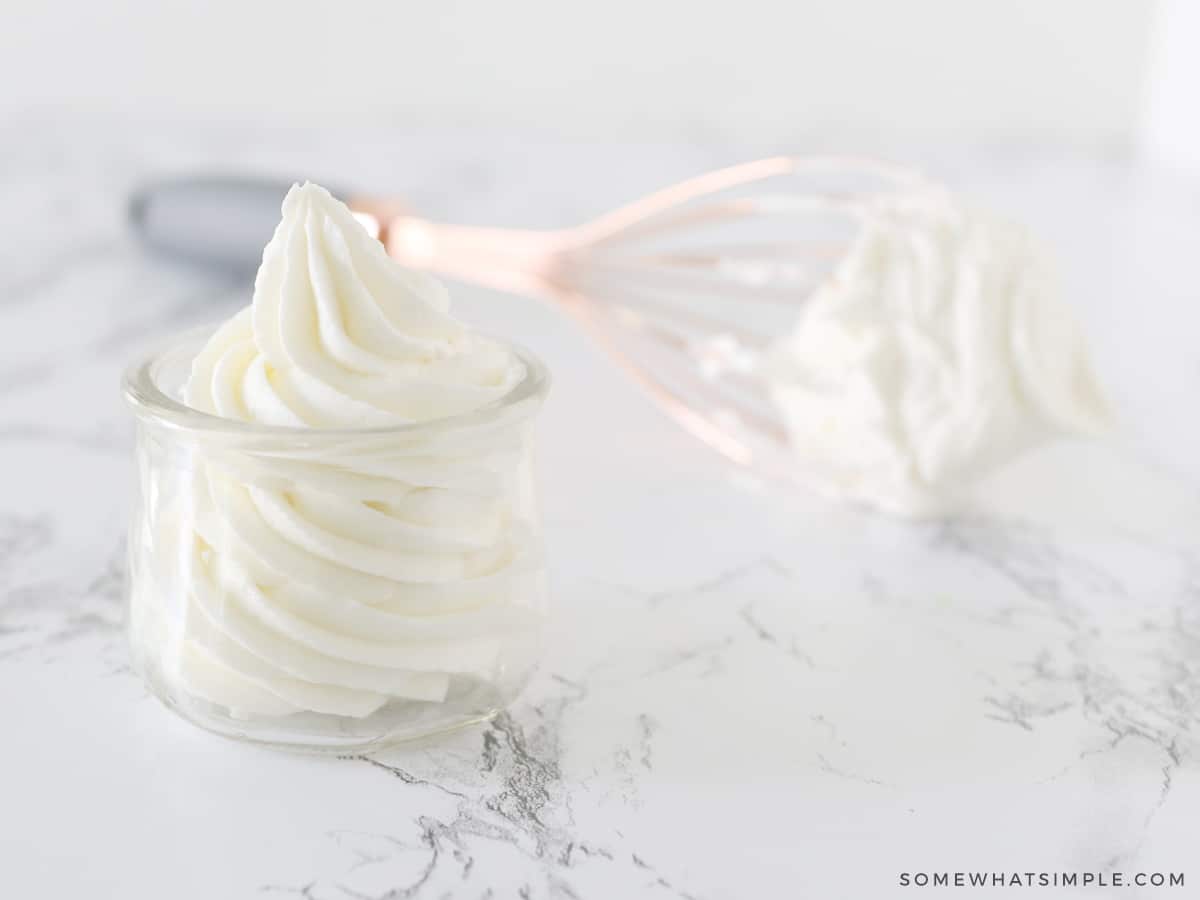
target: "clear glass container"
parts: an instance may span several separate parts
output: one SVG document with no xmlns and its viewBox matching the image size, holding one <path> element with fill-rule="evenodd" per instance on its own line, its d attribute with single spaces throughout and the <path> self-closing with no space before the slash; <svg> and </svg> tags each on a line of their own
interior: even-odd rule
<svg viewBox="0 0 1200 900">
<path fill-rule="evenodd" d="M 125 373 L 124 392 L 137 417 L 137 489 L 130 527 L 128 633 L 133 661 L 154 695 L 195 724 L 228 736 L 311 751 L 357 752 L 487 719 L 513 700 L 534 670 L 548 601 L 533 470 L 534 423 L 549 385 L 546 369 L 536 358 L 515 346 L 527 375 L 507 396 L 467 414 L 407 426 L 348 430 L 270 427 L 223 419 L 187 407 L 178 400 L 193 358 L 209 335 L 193 333 Z"/>
</svg>

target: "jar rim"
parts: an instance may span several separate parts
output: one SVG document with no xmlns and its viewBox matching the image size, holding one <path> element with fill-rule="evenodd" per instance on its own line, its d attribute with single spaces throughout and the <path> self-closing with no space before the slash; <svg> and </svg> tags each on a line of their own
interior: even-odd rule
<svg viewBox="0 0 1200 900">
<path fill-rule="evenodd" d="M 403 424 L 346 428 L 271 425 L 226 418 L 190 407 L 163 390 L 156 377 L 171 355 L 183 352 L 194 345 L 196 353 L 219 325 L 210 324 L 173 335 L 124 371 L 122 379 L 122 393 L 138 419 L 183 431 L 218 436 L 254 438 L 282 438 L 310 443 L 314 441 L 396 436 L 452 430 L 461 427 L 485 424 L 526 406 L 529 413 L 535 412 L 547 394 L 551 380 L 549 371 L 541 359 L 520 344 L 484 335 L 513 352 L 524 366 L 524 376 L 503 395 L 483 405 L 464 412 Z"/>
</svg>

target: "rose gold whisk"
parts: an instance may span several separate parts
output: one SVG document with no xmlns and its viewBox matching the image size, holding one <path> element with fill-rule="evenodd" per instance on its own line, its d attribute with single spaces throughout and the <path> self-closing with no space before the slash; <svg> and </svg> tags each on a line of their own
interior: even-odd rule
<svg viewBox="0 0 1200 900">
<path fill-rule="evenodd" d="M 668 413 L 699 438 L 734 461 L 760 469 L 787 471 L 786 436 L 756 367 L 767 345 L 793 327 L 802 301 L 831 268 L 857 227 L 855 212 L 865 197 L 919 179 L 913 172 L 877 162 L 831 158 L 774 157 L 714 171 L 667 188 L 582 225 L 555 231 L 479 228 L 429 222 L 383 203 L 357 202 L 350 204 L 366 225 L 375 229 L 391 256 L 406 265 L 482 285 L 542 298 L 570 312 Z"/>
<path fill-rule="evenodd" d="M 708 444 L 736 462 L 782 473 L 789 472 L 786 437 L 757 368 L 764 348 L 793 328 L 801 302 L 829 271 L 856 230 L 863 199 L 920 180 L 909 170 L 873 161 L 822 157 L 775 157 L 713 171 L 662 190 L 577 227 L 551 231 L 472 227 L 430 222 L 392 201 L 351 197 L 350 206 L 394 258 L 408 266 L 493 288 L 539 297 L 568 311 L 668 413 Z M 240 248 L 262 246 L 232 227 L 239 221 L 268 232 L 282 191 L 278 185 L 238 179 L 202 179 L 152 186 L 135 195 L 130 211 L 136 227 L 148 244 L 176 255 L 227 262 Z M 205 215 L 221 220 L 222 228 L 209 228 L 199 252 L 194 222 Z"/>
</svg>

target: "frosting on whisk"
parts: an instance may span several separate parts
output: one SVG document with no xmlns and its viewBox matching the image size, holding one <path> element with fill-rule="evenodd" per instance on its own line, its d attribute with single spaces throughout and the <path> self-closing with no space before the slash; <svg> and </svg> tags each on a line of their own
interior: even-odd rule
<svg viewBox="0 0 1200 900">
<path fill-rule="evenodd" d="M 863 201 L 861 230 L 845 258 L 807 301 L 796 329 L 769 349 L 763 370 L 773 399 L 781 413 L 805 479 L 823 492 L 903 515 L 923 515 L 945 510 L 976 479 L 1020 452 L 1063 432 L 1092 432 L 1108 422 L 1108 409 L 1088 358 L 1083 335 L 1061 297 L 1043 252 L 1023 228 L 963 205 L 941 187 L 923 187 Z"/>
</svg>

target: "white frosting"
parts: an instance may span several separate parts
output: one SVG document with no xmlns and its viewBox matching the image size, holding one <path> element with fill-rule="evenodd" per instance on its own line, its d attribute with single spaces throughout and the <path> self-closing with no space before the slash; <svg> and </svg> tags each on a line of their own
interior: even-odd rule
<svg viewBox="0 0 1200 900">
<path fill-rule="evenodd" d="M 475 409 L 505 395 L 524 376 L 522 365 L 508 349 L 471 333 L 448 314 L 449 298 L 443 285 L 429 275 L 400 268 L 354 218 L 350 210 L 317 185 L 294 186 L 283 202 L 282 219 L 266 249 L 256 278 L 253 304 L 222 327 L 197 358 L 184 396 L 189 406 L 224 417 L 275 425 L 342 428 L 402 424 L 448 416 Z"/>
<path fill-rule="evenodd" d="M 474 335 L 447 314 L 447 293 L 436 280 L 397 267 L 340 202 L 313 184 L 292 188 L 256 279 L 253 304 L 221 327 L 197 357 L 183 395 L 190 406 L 230 419 L 311 429 L 312 440 L 299 439 L 275 452 L 203 449 L 187 490 L 191 545 L 179 548 L 191 591 L 166 656 L 185 690 L 242 715 L 282 715 L 303 711 L 362 717 L 396 698 L 441 701 L 454 675 L 487 676 L 501 657 L 507 634 L 533 623 L 538 568 L 528 530 L 519 522 L 517 470 L 523 463 L 527 420 L 502 415 L 447 427 L 322 440 L 321 429 L 404 425 L 470 412 L 505 396 L 525 376 L 522 363 L 508 348 Z"/>
<path fill-rule="evenodd" d="M 828 494 L 907 516 L 945 511 L 980 476 L 1020 452 L 1062 432 L 1096 431 L 1107 422 L 1107 407 L 1088 360 L 1083 336 L 1062 300 L 1043 254 L 1023 229 L 961 205 L 945 191 L 930 186 L 862 202 L 862 230 L 829 279 L 806 301 L 798 326 L 769 350 L 762 370 L 789 432 L 803 479 Z"/>
</svg>

